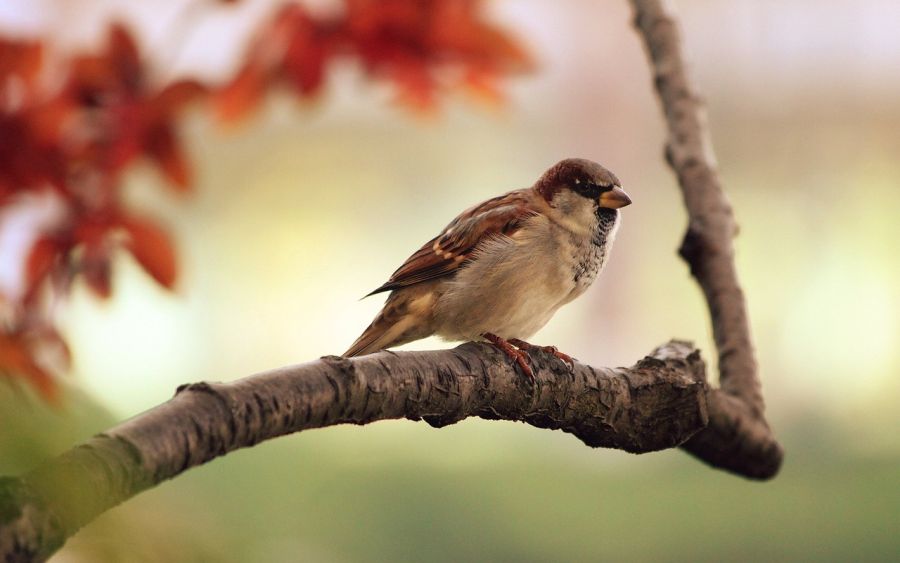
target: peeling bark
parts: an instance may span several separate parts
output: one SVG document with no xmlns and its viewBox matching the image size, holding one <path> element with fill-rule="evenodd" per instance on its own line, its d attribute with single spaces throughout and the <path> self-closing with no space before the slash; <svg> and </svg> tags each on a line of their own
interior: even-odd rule
<svg viewBox="0 0 900 563">
<path fill-rule="evenodd" d="M 102 512 L 151 487 L 226 453 L 289 433 L 347 423 L 360 425 L 387 419 L 423 420 L 438 428 L 473 416 L 489 419 L 521 421 L 537 427 L 569 432 L 591 447 L 606 447 L 641 453 L 679 446 L 708 424 L 709 393 L 704 364 L 697 349 L 687 342 L 671 341 L 629 368 L 598 368 L 577 364 L 572 372 L 557 359 L 536 349 L 531 355 L 537 381 L 534 386 L 490 344 L 469 343 L 448 351 L 384 353 L 349 359 L 331 356 L 309 363 L 266 372 L 229 383 L 197 383 L 181 386 L 173 399 L 87 441 L 20 478 L 0 481 L 0 553 L 9 561 L 41 560 L 49 556 L 71 535 Z"/>
</svg>

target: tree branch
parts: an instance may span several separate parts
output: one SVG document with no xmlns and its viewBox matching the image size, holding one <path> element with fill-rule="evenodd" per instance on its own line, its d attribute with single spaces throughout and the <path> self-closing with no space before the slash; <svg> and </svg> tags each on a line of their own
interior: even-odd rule
<svg viewBox="0 0 900 563">
<path fill-rule="evenodd" d="M 630 368 L 596 368 L 578 364 L 572 372 L 557 359 L 537 350 L 531 355 L 537 383 L 533 386 L 492 345 L 469 343 L 448 351 L 382 353 L 351 359 L 329 356 L 317 361 L 263 373 L 229 383 L 197 383 L 180 387 L 174 398 L 60 455 L 20 478 L 0 480 L 0 559 L 7 561 L 46 559 L 71 535 L 102 512 L 155 485 L 231 451 L 289 433 L 346 423 L 363 424 L 386 419 L 423 419 L 437 428 L 472 416 L 523 422 L 540 428 L 557 429 L 573 434 L 589 446 L 614 448 L 640 453 L 678 446 L 707 425 L 709 401 L 718 401 L 707 387 L 704 364 L 697 349 L 687 342 L 673 341 L 662 346 Z"/>
<path fill-rule="evenodd" d="M 718 356 L 722 399 L 715 403 L 723 408 L 709 413 L 718 422 L 683 446 L 686 450 L 717 467 L 745 473 L 746 461 L 741 461 L 735 466 L 734 455 L 754 457 L 761 462 L 756 473 L 747 475 L 756 478 L 769 478 L 777 474 L 784 452 L 772 434 L 764 417 L 764 404 L 743 292 L 737 278 L 732 240 L 738 231 L 731 206 L 721 188 L 703 105 L 688 78 L 681 52 L 681 42 L 676 22 L 662 0 L 631 0 L 636 28 L 644 42 L 654 75 L 654 83 L 666 117 L 668 133 L 665 149 L 666 159 L 676 174 L 689 217 L 689 225 L 679 251 L 703 291 L 709 308 Z M 730 427 L 731 434 L 714 436 L 713 432 Z"/>
</svg>

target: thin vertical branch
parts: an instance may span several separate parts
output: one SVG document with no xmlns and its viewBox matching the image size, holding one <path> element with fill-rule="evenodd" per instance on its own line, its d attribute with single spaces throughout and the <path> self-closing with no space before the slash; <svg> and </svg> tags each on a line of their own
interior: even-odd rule
<svg viewBox="0 0 900 563">
<path fill-rule="evenodd" d="M 724 419 L 731 418 L 730 424 L 716 425 L 745 429 L 735 436 L 757 435 L 756 445 L 765 444 L 764 454 L 769 466 L 764 476 L 771 476 L 776 472 L 784 454 L 772 435 L 764 418 L 764 404 L 744 295 L 739 283 L 734 261 L 733 239 L 738 231 L 731 206 L 724 192 L 718 175 L 703 104 L 689 80 L 681 50 L 681 41 L 677 24 L 665 2 L 660 0 L 631 0 L 635 26 L 645 45 L 653 73 L 655 87 L 664 111 L 668 129 L 665 151 L 666 158 L 677 177 L 689 218 L 688 228 L 680 248 L 680 254 L 689 265 L 692 274 L 702 289 L 709 309 L 719 361 L 720 390 L 736 401 L 730 401 L 735 407 L 718 414 Z M 684 447 L 706 460 L 717 456 L 721 463 L 713 464 L 728 468 L 731 450 L 710 452 L 708 442 L 714 442 L 720 449 L 723 436 L 707 441 L 701 432 Z"/>
</svg>

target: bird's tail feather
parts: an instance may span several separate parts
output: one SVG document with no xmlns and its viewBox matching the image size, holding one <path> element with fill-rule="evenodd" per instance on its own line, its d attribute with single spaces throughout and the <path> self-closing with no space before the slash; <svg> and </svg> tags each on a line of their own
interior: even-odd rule
<svg viewBox="0 0 900 563">
<path fill-rule="evenodd" d="M 381 311 L 362 334 L 343 355 L 349 357 L 364 355 L 387 348 L 404 344 L 428 336 L 432 333 L 429 320 L 430 314 L 423 315 L 425 302 L 421 300 L 422 292 L 393 292 Z"/>
<path fill-rule="evenodd" d="M 373 322 L 369 326 L 356 340 L 343 355 L 345 357 L 351 357 L 365 355 L 385 348 L 391 345 L 390 338 L 390 324 L 383 321 L 383 315 L 379 314 Z"/>
</svg>

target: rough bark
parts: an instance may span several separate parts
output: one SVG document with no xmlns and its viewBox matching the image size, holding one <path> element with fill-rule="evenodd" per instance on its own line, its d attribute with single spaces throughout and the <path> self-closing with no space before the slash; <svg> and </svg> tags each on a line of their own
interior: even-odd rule
<svg viewBox="0 0 900 563">
<path fill-rule="evenodd" d="M 719 376 L 722 398 L 715 403 L 723 408 L 710 413 L 718 422 L 684 445 L 684 449 L 715 466 L 735 471 L 735 460 L 740 459 L 740 472 L 756 478 L 769 478 L 777 473 L 783 458 L 783 451 L 771 432 L 764 417 L 764 404 L 744 296 L 738 280 L 734 259 L 733 239 L 738 230 L 730 203 L 725 195 L 718 175 L 703 103 L 690 82 L 681 53 L 681 42 L 677 25 L 663 0 L 631 0 L 635 26 L 645 45 L 649 57 L 656 90 L 666 117 L 668 136 L 665 146 L 666 160 L 676 174 L 689 218 L 688 228 L 680 248 L 680 254 L 689 265 L 692 274 L 702 289 L 709 309 L 719 362 Z M 743 458 L 753 457 L 760 462 L 756 472 L 748 473 Z"/>
<path fill-rule="evenodd" d="M 173 399 L 124 423 L 51 460 L 21 478 L 0 480 L 0 556 L 5 561 L 44 560 L 78 529 L 104 511 L 146 489 L 226 453 L 285 434 L 344 423 L 363 424 L 386 419 L 423 419 L 434 426 L 449 425 L 470 416 L 525 422 L 535 427 L 568 431 L 589 446 L 615 448 L 638 454 L 677 446 L 708 425 L 709 400 L 718 401 L 707 386 L 704 363 L 698 350 L 690 343 L 674 341 L 660 347 L 630 368 L 595 368 L 577 363 L 573 372 L 555 358 L 537 350 L 531 355 L 537 383 L 533 385 L 501 354 L 490 345 L 469 343 L 448 351 L 381 353 L 359 358 L 326 357 L 311 363 L 274 370 L 228 383 L 199 383 L 181 386 Z"/>
</svg>

